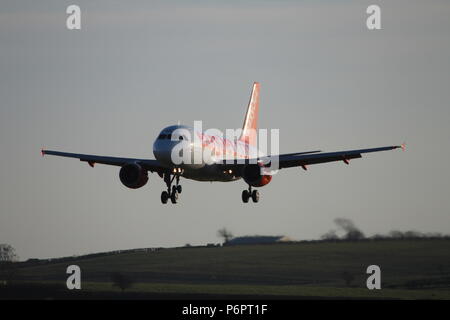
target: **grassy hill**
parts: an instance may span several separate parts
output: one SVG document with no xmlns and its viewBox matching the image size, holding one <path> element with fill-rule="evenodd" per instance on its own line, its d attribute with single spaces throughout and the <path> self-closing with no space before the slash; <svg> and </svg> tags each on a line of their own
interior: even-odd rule
<svg viewBox="0 0 450 320">
<path fill-rule="evenodd" d="M 132 279 L 135 285 L 126 292 L 145 295 L 166 294 L 190 294 L 219 296 L 226 295 L 275 296 L 293 298 L 305 297 L 378 298 L 396 298 L 407 299 L 428 298 L 450 299 L 450 240 L 419 240 L 393 240 L 346 242 L 316 242 L 281 244 L 167 249 L 145 252 L 129 252 L 91 257 L 81 257 L 62 262 L 53 262 L 40 265 L 22 265 L 15 278 L 17 282 L 30 282 L 42 284 L 59 284 L 64 286 L 67 278 L 66 269 L 68 265 L 73 264 L 80 266 L 82 273 L 82 292 L 102 293 L 119 291 L 111 283 L 111 274 L 117 272 L 121 273 Z M 366 267 L 373 264 L 381 266 L 382 290 L 366 290 Z M 343 273 L 350 274 L 353 279 L 349 284 L 344 281 Z"/>
</svg>

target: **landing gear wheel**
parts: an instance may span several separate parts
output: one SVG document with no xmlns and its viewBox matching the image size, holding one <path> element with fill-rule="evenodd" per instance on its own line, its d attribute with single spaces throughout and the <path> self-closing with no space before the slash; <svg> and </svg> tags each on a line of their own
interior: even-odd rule
<svg viewBox="0 0 450 320">
<path fill-rule="evenodd" d="M 178 193 L 175 188 L 174 190 L 173 188 L 173 190 L 170 197 L 171 198 L 171 202 L 174 204 L 177 203 L 178 197 Z"/>
<path fill-rule="evenodd" d="M 243 190 L 242 193 L 242 200 L 244 203 L 248 203 L 250 196 L 250 194 L 248 190 Z"/>
<path fill-rule="evenodd" d="M 177 185 L 177 187 L 176 188 L 178 193 L 181 193 L 182 191 L 182 186 L 181 185 Z"/>
<path fill-rule="evenodd" d="M 165 204 L 168 202 L 169 196 L 168 192 L 167 191 L 163 191 L 161 194 L 161 201 L 164 205 Z"/>
<path fill-rule="evenodd" d="M 252 194 L 251 195 L 253 202 L 256 203 L 259 201 L 260 195 L 258 190 L 253 190 Z"/>
</svg>

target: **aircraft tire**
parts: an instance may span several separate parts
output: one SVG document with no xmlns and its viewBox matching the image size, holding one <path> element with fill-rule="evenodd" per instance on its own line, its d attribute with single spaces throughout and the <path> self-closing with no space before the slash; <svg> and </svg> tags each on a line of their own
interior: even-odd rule
<svg viewBox="0 0 450 320">
<path fill-rule="evenodd" d="M 251 195 L 253 202 L 256 203 L 259 201 L 260 197 L 259 191 L 257 190 L 253 190 L 252 194 Z"/>
<path fill-rule="evenodd" d="M 173 191 L 170 197 L 171 201 L 173 204 L 177 203 L 178 197 L 178 191 L 177 193 L 176 189 L 174 190 Z"/>
<path fill-rule="evenodd" d="M 242 200 L 244 203 L 248 203 L 250 196 L 250 194 L 248 190 L 243 190 L 242 193 Z"/>
<path fill-rule="evenodd" d="M 168 202 L 169 196 L 168 192 L 167 191 L 163 191 L 161 194 L 161 201 L 164 205 L 165 204 Z"/>
</svg>

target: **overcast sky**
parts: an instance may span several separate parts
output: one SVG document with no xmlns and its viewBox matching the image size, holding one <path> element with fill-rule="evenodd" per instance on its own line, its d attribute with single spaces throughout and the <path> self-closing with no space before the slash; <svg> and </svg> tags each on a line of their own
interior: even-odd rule
<svg viewBox="0 0 450 320">
<path fill-rule="evenodd" d="M 21 259 L 54 257 L 129 248 L 197 244 L 220 241 L 216 234 L 219 228 L 226 227 L 236 235 L 284 235 L 297 239 L 315 239 L 334 227 L 333 219 L 340 216 L 352 219 L 366 234 L 385 233 L 395 229 L 450 233 L 450 171 L 449 167 L 450 109 L 450 1 L 75 1 L 11 1 L 0 3 L 0 242 L 13 245 Z M 347 166 L 341 162 L 311 166 L 307 172 L 297 168 L 282 170 L 261 192 L 261 203 L 241 203 L 241 192 L 246 186 L 243 181 L 213 184 L 182 180 L 183 190 L 179 204 L 160 204 L 160 194 L 166 185 L 153 173 L 147 185 L 137 190 L 126 189 L 120 182 L 117 167 L 97 165 L 94 169 L 76 160 L 40 155 L 41 147 L 63 151 L 118 156 L 153 158 L 152 145 L 161 128 L 178 122 L 193 126 L 193 120 L 203 120 L 204 126 L 222 129 L 241 127 L 251 86 L 254 81 L 261 81 L 260 128 L 280 128 L 280 152 L 293 152 L 319 149 L 329 151 L 407 143 L 409 149 L 372 154 L 353 161 Z M 76 3 L 82 9 L 82 30 L 66 30 L 66 6 Z M 374 3 L 381 6 L 382 30 L 370 31 L 365 26 L 367 6 Z"/>
</svg>

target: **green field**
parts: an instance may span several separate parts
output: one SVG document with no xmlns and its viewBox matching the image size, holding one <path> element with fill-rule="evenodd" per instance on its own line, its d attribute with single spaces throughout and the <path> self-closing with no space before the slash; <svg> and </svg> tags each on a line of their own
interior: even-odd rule
<svg viewBox="0 0 450 320">
<path fill-rule="evenodd" d="M 285 244 L 163 249 L 151 252 L 135 252 L 121 253 L 89 258 L 81 257 L 62 262 L 54 262 L 32 266 L 22 265 L 15 277 L 15 282 L 22 283 L 58 284 L 65 285 L 67 276 L 66 271 L 67 266 L 73 264 L 80 266 L 82 273 L 82 291 L 93 293 L 116 292 L 120 294 L 119 289 L 113 287 L 110 279 L 113 272 L 120 272 L 133 280 L 134 285 L 125 291 L 131 293 L 168 294 L 193 294 L 209 296 L 231 295 L 252 296 L 276 296 L 282 298 L 383 298 L 406 299 L 450 299 L 450 240 L 384 240 L 380 241 L 339 242 L 312 242 Z M 380 266 L 382 290 L 367 290 L 366 285 L 366 267 L 373 264 Z M 353 276 L 349 284 L 345 282 L 342 275 L 344 272 Z"/>
</svg>

